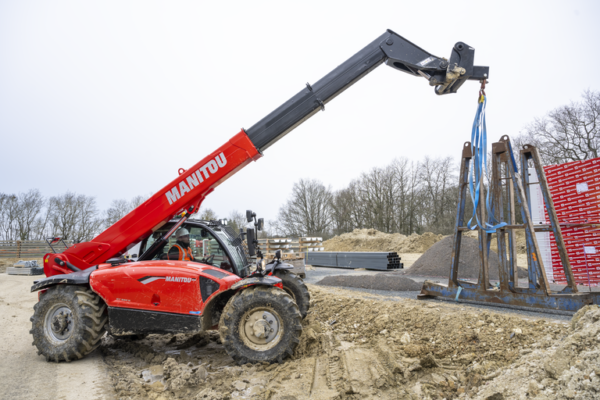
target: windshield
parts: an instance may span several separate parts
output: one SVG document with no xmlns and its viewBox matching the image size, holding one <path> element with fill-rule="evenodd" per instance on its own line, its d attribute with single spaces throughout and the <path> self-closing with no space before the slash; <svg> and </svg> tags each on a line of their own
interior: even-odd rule
<svg viewBox="0 0 600 400">
<path fill-rule="evenodd" d="M 188 230 L 190 239 L 190 248 L 195 261 L 201 262 L 207 264 L 235 273 L 245 266 L 244 259 L 240 255 L 239 250 L 233 245 L 230 236 L 216 227 L 214 231 L 218 238 L 206 228 L 192 224 L 183 224 L 182 227 Z M 156 231 L 147 239 L 142 243 L 141 253 L 147 250 L 171 228 L 174 224 L 167 224 Z M 164 246 L 155 251 L 152 260 L 164 260 L 168 259 L 168 252 L 176 242 L 175 235 L 172 235 Z M 220 242 L 224 243 L 227 248 L 226 250 Z M 230 260 L 230 255 L 235 259 Z"/>
<path fill-rule="evenodd" d="M 246 267 L 246 260 L 242 251 L 241 253 L 239 246 L 233 246 L 233 240 L 228 234 L 223 231 L 215 230 L 215 233 L 220 237 L 222 242 L 228 247 L 229 252 L 233 258 L 234 263 L 241 268 Z"/>
</svg>

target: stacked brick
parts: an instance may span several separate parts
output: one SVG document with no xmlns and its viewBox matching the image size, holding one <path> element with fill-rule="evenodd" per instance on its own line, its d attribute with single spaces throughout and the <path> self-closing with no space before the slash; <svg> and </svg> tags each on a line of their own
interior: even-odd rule
<svg viewBox="0 0 600 400">
<path fill-rule="evenodd" d="M 559 222 L 569 224 L 600 223 L 600 158 L 590 160 L 573 162 L 557 165 L 551 165 L 544 168 L 545 173 Z M 585 285 L 589 283 L 594 286 L 600 284 L 600 226 L 582 226 L 576 227 L 562 226 L 561 229 L 574 276 L 577 283 Z M 549 238 L 552 264 L 552 279 L 557 283 L 567 283 L 553 233 Z"/>
</svg>

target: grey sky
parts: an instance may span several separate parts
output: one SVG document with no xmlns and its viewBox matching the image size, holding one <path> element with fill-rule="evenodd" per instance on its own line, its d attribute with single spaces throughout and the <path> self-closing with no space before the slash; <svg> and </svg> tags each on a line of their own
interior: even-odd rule
<svg viewBox="0 0 600 400">
<path fill-rule="evenodd" d="M 390 28 L 436 56 L 448 57 L 454 42 L 463 41 L 476 49 L 476 64 L 491 66 L 488 93 L 488 129 L 491 142 L 504 134 L 515 135 L 535 117 L 578 98 L 585 89 L 600 90 L 598 39 L 600 35 L 600 1 L 407 2 L 403 1 L 202 2 L 198 1 L 12 1 L 0 1 L 0 192 L 15 193 L 37 187 L 46 197 L 69 191 L 95 196 L 102 210 L 114 199 L 153 193 L 177 177 L 177 169 L 190 167 L 244 128 L 248 128 L 304 87 L 306 82 L 313 83 Z M 337 189 L 373 166 L 383 166 L 397 156 L 420 160 L 426 155 L 458 157 L 463 142 L 469 140 L 479 84 L 469 81 L 456 95 L 436 96 L 426 81 L 382 66 L 326 106 L 326 111 L 318 114 L 266 151 L 265 156 L 224 183 L 203 203 L 225 217 L 232 209 L 251 209 L 272 220 L 298 178 L 317 178 Z"/>
</svg>

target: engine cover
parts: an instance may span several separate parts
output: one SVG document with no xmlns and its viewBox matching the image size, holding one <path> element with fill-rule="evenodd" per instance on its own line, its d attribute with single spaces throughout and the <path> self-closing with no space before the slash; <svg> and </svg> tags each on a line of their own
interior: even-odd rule
<svg viewBox="0 0 600 400">
<path fill-rule="evenodd" d="M 92 289 L 103 298 L 109 308 L 109 315 L 114 308 L 148 311 L 154 313 L 171 313 L 198 316 L 202 314 L 205 304 L 215 293 L 230 289 L 232 285 L 241 280 L 238 276 L 212 266 L 193 262 L 157 260 L 123 264 L 114 267 L 109 264 L 102 264 L 90 275 L 90 284 Z"/>
</svg>

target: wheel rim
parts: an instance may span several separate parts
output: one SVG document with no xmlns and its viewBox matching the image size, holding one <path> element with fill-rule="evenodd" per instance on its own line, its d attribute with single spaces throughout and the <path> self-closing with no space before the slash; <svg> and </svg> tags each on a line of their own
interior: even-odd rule
<svg viewBox="0 0 600 400">
<path fill-rule="evenodd" d="M 71 309 L 65 304 L 56 304 L 47 312 L 45 320 L 44 327 L 46 335 L 58 342 L 64 342 L 70 338 L 74 329 L 74 318 Z"/>
<path fill-rule="evenodd" d="M 281 318 L 277 312 L 271 308 L 267 307 L 260 307 L 249 310 L 244 314 L 240 323 L 239 331 L 242 340 L 246 346 L 258 351 L 266 351 L 276 346 L 281 340 L 284 330 Z"/>
</svg>

